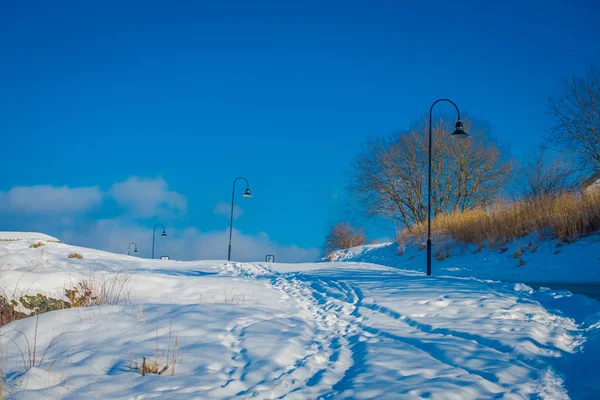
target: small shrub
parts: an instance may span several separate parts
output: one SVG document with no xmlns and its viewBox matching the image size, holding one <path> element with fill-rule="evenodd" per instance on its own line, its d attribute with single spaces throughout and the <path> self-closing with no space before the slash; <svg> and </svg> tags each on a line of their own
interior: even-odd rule
<svg viewBox="0 0 600 400">
<path fill-rule="evenodd" d="M 98 297 L 93 295 L 93 289 L 84 282 L 79 282 L 74 288 L 65 290 L 65 296 L 69 299 L 71 307 L 87 307 L 97 305 L 99 305 L 98 301 Z"/>
<path fill-rule="evenodd" d="M 147 361 L 145 356 L 142 362 L 137 362 L 136 368 L 139 374 L 143 376 L 147 374 L 153 374 L 162 375 L 169 368 L 169 364 L 161 364 L 154 360 Z"/>
<path fill-rule="evenodd" d="M 77 253 L 70 253 L 67 257 L 70 259 L 82 259 L 84 258 L 81 254 Z"/>
<path fill-rule="evenodd" d="M 102 273 L 98 273 L 93 269 L 86 273 L 82 272 L 73 278 L 71 289 L 65 289 L 65 294 L 69 299 L 73 298 L 78 306 L 82 307 L 98 305 L 109 305 L 128 304 L 133 284 L 131 280 L 131 276 L 123 273 L 117 273 L 109 275 Z"/>
<path fill-rule="evenodd" d="M 526 264 L 525 263 L 525 262 L 522 257 L 519 257 L 519 261 L 518 266 L 520 267 Z"/>
<path fill-rule="evenodd" d="M 324 248 L 329 260 L 333 252 L 340 250 L 363 245 L 366 243 L 366 238 L 362 228 L 355 229 L 348 222 L 344 222 L 336 224 L 332 227 L 327 235 Z"/>
<path fill-rule="evenodd" d="M 34 243 L 30 245 L 30 248 L 35 248 L 33 249 L 39 248 L 43 246 L 45 246 L 45 244 L 41 242 L 37 242 L 39 243 Z"/>
</svg>

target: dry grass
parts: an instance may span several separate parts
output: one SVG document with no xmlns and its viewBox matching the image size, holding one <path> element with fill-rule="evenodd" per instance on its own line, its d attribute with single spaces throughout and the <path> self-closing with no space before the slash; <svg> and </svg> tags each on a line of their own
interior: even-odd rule
<svg viewBox="0 0 600 400">
<path fill-rule="evenodd" d="M 559 195 L 547 196 L 538 199 L 522 200 L 504 204 L 497 204 L 485 210 L 481 209 L 437 216 L 432 222 L 432 229 L 436 235 L 448 236 L 459 242 L 481 245 L 485 243 L 491 246 L 502 247 L 508 243 L 531 234 L 536 234 L 541 238 L 551 238 L 563 242 L 570 242 L 600 229 L 600 193 L 594 192 L 585 194 L 573 193 L 564 193 Z M 397 240 L 401 241 L 409 237 L 418 237 L 427 232 L 427 224 L 419 224 L 411 229 L 410 234 L 406 231 L 399 233 Z"/>
<path fill-rule="evenodd" d="M 262 304 L 262 300 L 260 298 L 246 292 L 237 292 L 233 289 L 226 289 L 219 293 L 204 293 L 199 295 L 198 303 L 207 304 L 215 304 L 244 305 L 258 305 Z"/>
<path fill-rule="evenodd" d="M 30 245 L 30 248 L 39 248 L 43 246 L 45 246 L 45 244 L 41 242 L 36 242 L 38 243 L 34 243 Z"/>
<path fill-rule="evenodd" d="M 57 340 L 69 333 L 66 332 L 52 338 L 52 340 L 46 345 L 45 349 L 40 349 L 38 345 L 38 332 L 44 332 L 43 327 L 39 326 L 39 315 L 35 321 L 35 326 L 32 339 L 25 332 L 17 329 L 12 329 L 8 331 L 0 331 L 0 400 L 7 398 L 12 398 L 11 395 L 24 384 L 23 382 L 17 377 L 31 368 L 37 368 L 49 372 L 53 371 L 54 366 L 58 359 L 48 360 L 47 354 Z M 11 378 L 5 373 L 8 369 L 7 360 L 5 357 L 9 352 L 4 353 L 5 349 L 3 345 L 5 342 L 11 345 L 15 355 L 17 355 L 13 373 Z M 15 336 L 7 335 L 12 332 L 18 334 Z"/>
<path fill-rule="evenodd" d="M 168 341 L 168 345 L 164 357 L 164 362 L 160 360 L 159 354 L 158 335 L 158 326 L 156 333 L 156 344 L 153 359 L 149 359 L 143 356 L 142 361 L 135 361 L 135 367 L 138 373 L 144 376 L 148 374 L 152 374 L 163 375 L 171 367 L 171 376 L 174 377 L 176 372 L 176 366 L 178 361 L 179 339 L 177 336 L 173 337 L 172 330 L 172 319 L 169 324 Z M 134 363 L 133 361 L 135 356 L 134 353 L 130 353 L 129 358 L 129 363 L 130 371 L 132 371 Z M 181 364 L 181 359 L 179 361 Z"/>
<path fill-rule="evenodd" d="M 137 364 L 136 368 L 139 373 L 143 376 L 147 374 L 153 374 L 162 375 L 169 368 L 169 364 L 161 364 L 155 360 L 148 360 L 144 357 L 142 362 Z"/>
<path fill-rule="evenodd" d="M 82 272 L 71 278 L 71 289 L 65 288 L 65 296 L 71 301 L 71 307 L 82 307 L 108 305 L 130 304 L 130 295 L 133 288 L 133 282 L 130 275 L 123 273 L 115 273 L 110 275 L 91 269 L 87 272 Z"/>
<path fill-rule="evenodd" d="M 67 258 L 72 259 L 82 259 L 84 258 L 81 254 L 77 253 L 72 253 L 68 254 Z"/>
</svg>

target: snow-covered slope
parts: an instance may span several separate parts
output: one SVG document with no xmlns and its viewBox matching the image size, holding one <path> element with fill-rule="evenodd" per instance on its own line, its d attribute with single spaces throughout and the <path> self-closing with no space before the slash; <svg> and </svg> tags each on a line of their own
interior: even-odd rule
<svg viewBox="0 0 600 400">
<path fill-rule="evenodd" d="M 600 396 L 600 384 L 596 382 L 600 304 L 583 296 L 573 296 L 566 292 L 534 291 L 527 286 L 449 277 L 427 277 L 420 273 L 361 262 L 294 264 L 239 263 L 220 261 L 183 262 L 139 259 L 47 241 L 39 248 L 29 248 L 34 240 L 0 243 L 0 285 L 9 295 L 22 292 L 60 295 L 79 277 L 92 273 L 112 279 L 130 278 L 129 304 L 60 310 L 14 322 L 0 328 L 0 364 L 9 385 L 4 389 L 17 399 L 148 398 L 192 399 L 205 398 L 436 398 L 440 399 L 523 398 L 592 398 Z M 162 376 L 137 374 L 135 364 L 144 358 L 170 366 Z M 67 259 L 68 253 L 79 253 L 84 259 Z"/>
<path fill-rule="evenodd" d="M 435 238 L 433 242 L 432 273 L 437 276 L 449 276 L 472 277 L 513 282 L 552 282 L 591 283 L 600 284 L 600 234 L 595 234 L 569 244 L 559 243 L 553 240 L 540 241 L 533 237 L 527 237 L 501 248 L 478 247 L 473 245 L 460 245 L 447 240 Z M 410 241 L 399 247 L 396 243 L 389 243 L 361 246 L 335 252 L 331 261 L 370 262 L 412 271 L 426 271 L 426 249 L 423 241 Z"/>
<path fill-rule="evenodd" d="M 59 242 L 59 240 L 51 236 L 42 233 L 32 232 L 0 232 L 0 241 L 19 241 L 23 240 L 26 241 L 34 241 L 39 240 Z"/>
</svg>

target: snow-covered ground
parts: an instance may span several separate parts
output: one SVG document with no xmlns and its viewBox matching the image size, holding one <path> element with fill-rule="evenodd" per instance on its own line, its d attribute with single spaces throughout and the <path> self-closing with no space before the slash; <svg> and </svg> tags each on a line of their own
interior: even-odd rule
<svg viewBox="0 0 600 400">
<path fill-rule="evenodd" d="M 51 236 L 42 233 L 32 232 L 0 232 L 0 241 L 10 241 L 29 240 L 33 241 L 37 240 L 52 241 L 59 242 L 59 240 Z"/>
<path fill-rule="evenodd" d="M 510 282 L 546 282 L 600 284 L 600 233 L 582 238 L 570 244 L 560 243 L 553 240 L 540 240 L 532 236 L 523 238 L 502 248 L 479 247 L 474 245 L 460 245 L 448 240 L 437 238 L 433 239 L 432 275 L 440 276 L 472 277 Z M 334 253 L 332 261 L 357 261 L 375 263 L 394 267 L 405 270 L 426 271 L 426 253 L 425 240 L 419 241 L 408 241 L 400 247 L 396 242 L 359 246 Z"/>
<path fill-rule="evenodd" d="M 534 291 L 524 285 L 451 277 L 426 277 L 422 273 L 361 262 L 295 264 L 239 263 L 220 261 L 183 262 L 141 259 L 47 241 L 39 248 L 29 247 L 41 240 L 24 237 L 16 241 L 0 241 L 0 286 L 9 297 L 39 292 L 58 297 L 78 279 L 91 276 L 125 281 L 130 304 L 59 310 L 0 326 L 0 366 L 6 377 L 6 392 L 16 399 L 132 399 L 165 398 L 175 399 L 220 398 L 428 398 L 451 399 L 513 398 L 600 398 L 600 384 L 597 375 L 600 352 L 600 302 L 566 292 Z M 137 374 L 135 365 L 144 358 L 171 366 L 162 376 Z M 67 259 L 69 253 L 80 253 L 84 259 Z"/>
</svg>

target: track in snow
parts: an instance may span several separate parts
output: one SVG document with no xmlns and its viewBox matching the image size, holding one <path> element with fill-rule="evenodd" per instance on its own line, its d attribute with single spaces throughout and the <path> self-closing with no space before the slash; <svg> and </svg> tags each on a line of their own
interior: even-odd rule
<svg viewBox="0 0 600 400">
<path fill-rule="evenodd" d="M 474 393 L 485 393 L 491 397 L 506 394 L 528 397 L 545 391 L 560 398 L 566 393 L 546 362 L 537 358 L 538 355 L 552 356 L 561 350 L 547 343 L 520 343 L 525 350 L 484 329 L 482 334 L 452 327 L 452 318 L 420 316 L 416 318 L 379 303 L 371 297 L 366 300 L 360 286 L 366 286 L 368 290 L 375 289 L 387 280 L 379 274 L 354 272 L 321 271 L 297 273 L 279 273 L 268 265 L 232 263 L 222 267 L 222 274 L 250 277 L 264 281 L 298 303 L 311 319 L 315 330 L 314 344 L 300 365 L 291 366 L 288 373 L 263 384 L 263 388 L 252 388 L 238 394 L 246 396 L 315 398 L 360 397 L 362 392 L 367 397 L 392 393 L 427 397 L 444 396 L 448 389 L 427 390 L 413 375 L 420 375 L 423 379 L 442 381 L 445 386 L 451 385 L 458 398 L 468 398 Z M 433 291 L 419 293 L 418 304 L 442 312 L 453 309 L 453 303 L 445 295 L 439 296 Z M 395 283 L 406 285 L 423 278 L 402 276 L 386 278 L 393 283 L 384 286 L 388 289 Z M 552 321 L 543 321 L 542 327 L 552 336 L 554 329 L 560 329 L 560 324 L 552 325 Z M 386 388 L 381 392 L 364 390 L 374 385 L 375 378 Z M 503 295 L 492 299 L 484 298 L 481 304 L 472 304 L 467 307 L 482 307 L 485 301 L 504 301 Z M 391 362 L 384 362 L 391 353 L 399 355 Z M 322 393 L 325 382 L 330 389 L 327 393 Z M 320 391 L 310 390 L 318 384 Z M 303 373 L 294 373 L 301 366 Z"/>
</svg>

